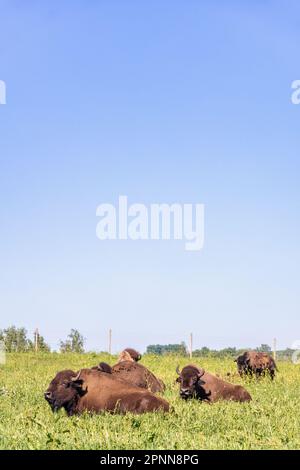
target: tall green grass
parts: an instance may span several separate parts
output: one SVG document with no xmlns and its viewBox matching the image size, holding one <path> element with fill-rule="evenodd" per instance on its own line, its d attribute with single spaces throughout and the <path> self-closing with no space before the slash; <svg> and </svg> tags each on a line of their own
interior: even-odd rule
<svg viewBox="0 0 300 470">
<path fill-rule="evenodd" d="M 123 416 L 104 413 L 100 415 L 85 414 L 79 417 L 68 418 L 62 410 L 54 415 L 43 397 L 43 393 L 56 372 L 65 368 L 77 369 L 94 365 L 101 361 L 114 363 L 116 358 L 103 355 L 89 354 L 80 355 L 74 354 L 8 354 L 6 365 L 0 366 L 0 449 L 203 449 L 300 449 L 300 366 L 282 362 L 278 364 L 279 372 L 273 384 L 268 377 L 260 380 L 242 380 L 237 376 L 229 380 L 245 385 L 253 397 L 253 402 L 243 404 L 228 402 L 221 402 L 211 405 L 194 401 L 185 402 L 179 399 L 175 368 L 178 363 L 181 367 L 189 362 L 186 358 L 145 356 L 141 362 L 165 381 L 167 388 L 165 395 L 173 407 L 173 412 L 164 415 L 159 413 L 136 416 L 130 414 Z M 203 359 L 193 361 L 213 373 L 217 373 L 225 379 L 227 372 L 235 372 L 235 365 L 232 360 Z"/>
</svg>

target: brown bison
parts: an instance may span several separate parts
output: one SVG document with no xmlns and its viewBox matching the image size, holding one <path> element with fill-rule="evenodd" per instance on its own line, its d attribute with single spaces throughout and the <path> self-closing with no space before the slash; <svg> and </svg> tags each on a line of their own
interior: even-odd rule
<svg viewBox="0 0 300 470">
<path fill-rule="evenodd" d="M 120 353 L 118 362 L 121 362 L 125 360 L 128 360 L 136 362 L 140 361 L 142 356 L 141 355 L 139 352 L 132 348 L 127 348 Z"/>
<path fill-rule="evenodd" d="M 194 365 L 187 365 L 180 372 L 178 366 L 176 370 L 179 376 L 176 381 L 180 383 L 180 397 L 184 399 L 194 398 L 211 403 L 220 400 L 229 400 L 243 402 L 250 401 L 251 397 L 247 390 L 243 386 L 230 384 Z"/>
<path fill-rule="evenodd" d="M 147 390 L 143 390 L 124 381 L 120 380 L 108 373 L 89 369 L 82 369 L 77 373 L 71 370 L 66 370 L 59 372 L 51 382 L 44 395 L 49 404 L 54 412 L 61 408 L 64 408 L 68 416 L 88 411 L 96 413 L 107 411 L 115 413 L 122 413 L 131 412 L 137 414 L 158 411 L 169 412 L 169 406 L 168 402 L 161 398 L 156 396 Z"/>
<path fill-rule="evenodd" d="M 272 356 L 267 353 L 254 351 L 247 351 L 234 360 L 237 364 L 238 372 L 240 376 L 247 375 L 251 376 L 255 375 L 257 378 L 263 375 L 269 374 L 272 380 L 274 379 L 275 375 L 275 371 L 278 370 L 275 362 Z"/>
<path fill-rule="evenodd" d="M 148 369 L 146 367 L 131 360 L 132 361 L 125 361 L 119 362 L 112 367 L 105 363 L 101 363 L 97 366 L 93 368 L 103 372 L 110 373 L 115 377 L 119 379 L 122 379 L 133 385 L 134 385 L 143 389 L 147 389 L 154 393 L 161 392 L 165 391 L 165 386 L 163 382 L 159 379 Z"/>
</svg>

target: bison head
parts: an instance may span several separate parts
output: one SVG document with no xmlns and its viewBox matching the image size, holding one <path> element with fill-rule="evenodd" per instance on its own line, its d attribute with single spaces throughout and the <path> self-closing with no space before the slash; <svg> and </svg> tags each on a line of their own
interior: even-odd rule
<svg viewBox="0 0 300 470">
<path fill-rule="evenodd" d="M 91 368 L 94 369 L 95 369 L 99 371 L 99 372 L 103 372 L 108 374 L 112 374 L 112 370 L 111 366 L 104 362 L 100 362 L 96 368 Z"/>
<path fill-rule="evenodd" d="M 247 359 L 245 355 L 241 355 L 239 356 L 233 361 L 236 362 L 238 367 L 241 367 L 245 365 Z"/>
<path fill-rule="evenodd" d="M 127 351 L 125 352 L 129 353 L 130 357 L 136 362 L 140 361 L 142 356 L 141 355 L 139 352 L 132 348 L 127 348 L 123 351 Z"/>
<path fill-rule="evenodd" d="M 179 376 L 176 381 L 180 383 L 180 397 L 184 399 L 188 399 L 193 397 L 197 395 L 199 388 L 205 383 L 201 379 L 205 372 L 204 370 L 192 365 L 187 365 L 189 366 L 184 367 L 180 373 L 178 366 L 176 371 Z"/>
<path fill-rule="evenodd" d="M 44 394 L 45 399 L 49 404 L 53 412 L 57 411 L 61 408 L 65 408 L 68 414 L 72 414 L 72 408 L 77 404 L 78 398 L 86 393 L 87 389 L 83 385 L 83 380 L 79 376 L 81 375 L 71 370 L 65 370 L 57 373 L 55 377 L 51 382 L 48 388 Z"/>
</svg>

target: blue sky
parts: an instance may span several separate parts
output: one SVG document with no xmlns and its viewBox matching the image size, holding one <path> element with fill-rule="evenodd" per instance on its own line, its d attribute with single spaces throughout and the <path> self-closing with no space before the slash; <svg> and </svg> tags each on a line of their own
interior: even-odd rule
<svg viewBox="0 0 300 470">
<path fill-rule="evenodd" d="M 0 77 L 7 85 L 7 105 L 0 105 L 0 264 L 0 328 L 13 324 L 26 326 L 31 335 L 36 326 L 54 349 L 72 328 L 78 328 L 87 339 L 87 349 L 107 350 L 108 329 L 112 327 L 114 352 L 129 344 L 143 350 L 148 344 L 187 341 L 190 332 L 194 332 L 194 347 L 256 346 L 277 337 L 279 347 L 289 346 L 300 337 L 299 300 L 299 209 L 300 201 L 299 176 L 300 106 L 291 104 L 291 82 L 300 78 L 299 59 L 299 3 L 272 1 L 107 1 L 0 1 Z M 179 241 L 99 241 L 96 237 L 96 207 L 103 202 L 117 203 L 119 194 L 126 194 L 131 203 L 205 203 L 205 245 L 201 252 L 187 253 Z"/>
</svg>

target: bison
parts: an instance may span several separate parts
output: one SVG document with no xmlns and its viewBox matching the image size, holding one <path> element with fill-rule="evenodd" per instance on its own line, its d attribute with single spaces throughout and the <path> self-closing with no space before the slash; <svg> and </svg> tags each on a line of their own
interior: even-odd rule
<svg viewBox="0 0 300 470">
<path fill-rule="evenodd" d="M 135 362 L 131 361 L 123 361 L 119 362 L 112 367 L 105 363 L 101 363 L 97 366 L 93 368 L 103 372 L 111 373 L 114 376 L 120 379 L 122 379 L 133 385 L 134 385 L 143 389 L 147 389 L 154 393 L 161 392 L 165 391 L 165 386 L 163 382 L 159 379 L 148 369 L 144 366 Z"/>
<path fill-rule="evenodd" d="M 267 353 L 254 351 L 247 351 L 234 360 L 237 364 L 238 372 L 240 376 L 247 375 L 251 376 L 255 375 L 257 378 L 263 375 L 269 374 L 272 380 L 274 379 L 275 375 L 275 371 L 278 370 L 275 361 L 272 356 Z"/>
<path fill-rule="evenodd" d="M 136 362 L 140 361 L 142 356 L 141 355 L 139 352 L 132 348 L 127 348 L 120 353 L 118 362 L 123 362 L 121 361 L 127 360 L 131 361 Z"/>
<path fill-rule="evenodd" d="M 53 412 L 58 410 L 64 408 L 68 416 L 79 414 L 85 411 L 97 413 L 104 411 L 123 414 L 123 413 L 130 412 L 137 414 L 159 411 L 169 412 L 169 405 L 167 401 L 155 395 L 147 390 L 143 390 L 126 382 L 117 378 L 109 373 L 88 369 L 82 369 L 77 373 L 71 370 L 66 370 L 59 372 L 51 382 L 44 395 Z"/>
<path fill-rule="evenodd" d="M 226 382 L 219 378 L 194 365 L 191 364 L 184 367 L 180 372 L 178 366 L 176 371 L 179 376 L 176 381 L 180 383 L 180 397 L 183 399 L 197 398 L 197 399 L 211 403 L 221 400 L 229 400 L 241 402 L 246 402 L 251 400 L 251 396 L 245 388 L 239 385 L 234 385 L 230 383 Z"/>
</svg>

